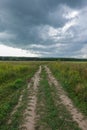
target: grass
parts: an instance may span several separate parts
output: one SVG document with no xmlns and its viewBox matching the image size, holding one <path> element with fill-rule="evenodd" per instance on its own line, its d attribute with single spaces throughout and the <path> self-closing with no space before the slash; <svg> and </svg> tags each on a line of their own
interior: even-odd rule
<svg viewBox="0 0 87 130">
<path fill-rule="evenodd" d="M 4 130 L 5 129 L 7 130 L 7 126 L 6 123 L 8 120 L 11 112 L 15 106 L 16 105 L 17 105 L 19 97 L 20 97 L 22 90 L 26 89 L 25 88 L 25 87 L 30 80 L 32 76 L 33 76 L 36 71 L 38 67 L 38 66 L 37 62 L 35 65 L 33 62 L 0 62 L 0 73 L 1 71 L 0 76 L 0 130 Z"/>
<path fill-rule="evenodd" d="M 25 89 L 24 89 L 22 101 L 19 107 L 15 113 L 14 113 L 11 124 L 7 126 L 8 127 L 4 129 L 7 130 L 18 130 L 22 129 L 21 126 L 24 122 L 24 120 L 23 120 L 25 115 L 24 114 L 25 109 L 27 108 L 28 96 L 30 94 L 28 88 L 27 90 L 27 86 L 25 86 Z M 30 89 L 31 89 L 31 88 L 30 87 Z"/>
<path fill-rule="evenodd" d="M 54 75 L 60 82 L 63 87 L 68 93 L 69 96 L 73 101 L 77 108 L 78 107 L 87 117 L 87 63 L 85 62 L 86 63 L 74 62 L 51 62 L 49 65 L 49 66 L 52 71 Z"/>
<path fill-rule="evenodd" d="M 38 92 L 38 96 L 37 111 L 38 118 L 37 121 L 36 130 L 45 130 L 43 129 L 48 130 L 80 130 L 77 125 L 72 119 L 70 114 L 69 113 L 66 109 L 64 105 L 61 102 L 59 98 L 58 93 L 54 85 L 53 84 L 49 85 L 47 78 L 48 80 L 48 78 L 46 73 L 43 68 L 42 72 L 41 79 Z"/>
</svg>

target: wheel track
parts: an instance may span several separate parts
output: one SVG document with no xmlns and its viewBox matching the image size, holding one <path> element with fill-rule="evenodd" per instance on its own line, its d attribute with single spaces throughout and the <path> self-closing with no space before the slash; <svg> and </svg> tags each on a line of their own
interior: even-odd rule
<svg viewBox="0 0 87 130">
<path fill-rule="evenodd" d="M 61 103 L 62 103 L 66 106 L 67 110 L 71 113 L 73 120 L 78 123 L 80 129 L 81 128 L 83 130 L 87 130 L 87 118 L 83 116 L 84 115 L 80 112 L 79 111 L 73 104 L 71 100 L 67 95 L 67 94 L 62 88 L 57 80 L 55 79 L 50 70 L 46 65 L 45 68 L 45 69 L 48 75 L 48 77 L 50 81 L 50 83 L 55 85 L 58 91 L 60 99 L 61 99 Z"/>
<path fill-rule="evenodd" d="M 30 97 L 30 94 L 28 98 L 31 100 L 28 101 L 27 108 L 24 113 L 24 115 L 26 115 L 25 119 L 23 120 L 25 120 L 23 125 L 21 127 L 22 130 L 35 130 L 35 125 L 36 111 L 37 97 L 37 92 L 39 83 L 41 70 L 41 66 L 40 66 L 38 71 L 36 73 L 32 80 L 34 82 L 32 88 L 33 86 L 31 93 L 32 93 Z M 28 85 L 28 89 L 30 86 L 30 82 Z"/>
</svg>

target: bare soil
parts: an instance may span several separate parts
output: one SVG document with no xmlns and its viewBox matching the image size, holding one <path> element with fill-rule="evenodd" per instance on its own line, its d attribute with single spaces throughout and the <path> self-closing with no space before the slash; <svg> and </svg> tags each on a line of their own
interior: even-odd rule
<svg viewBox="0 0 87 130">
<path fill-rule="evenodd" d="M 33 84 L 31 92 L 30 91 L 28 92 L 32 94 L 29 94 L 28 100 L 29 99 L 27 106 L 27 108 L 24 113 L 25 116 L 26 114 L 24 121 L 24 123 L 21 127 L 21 129 L 26 130 L 35 130 L 35 125 L 36 111 L 37 97 L 37 92 L 39 83 L 41 70 L 41 65 L 39 69 L 40 70 L 38 70 L 33 78 L 32 77 Z M 28 89 L 30 86 L 30 82 L 28 85 Z"/>
</svg>

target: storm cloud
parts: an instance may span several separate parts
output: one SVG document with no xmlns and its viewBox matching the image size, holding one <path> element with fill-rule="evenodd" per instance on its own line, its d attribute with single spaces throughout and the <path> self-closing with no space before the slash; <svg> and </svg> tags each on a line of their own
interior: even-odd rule
<svg viewBox="0 0 87 130">
<path fill-rule="evenodd" d="M 25 49 L 23 50 L 31 51 L 43 57 L 72 57 L 87 58 L 87 7 L 87 0 L 2 0 L 4 1 L 0 1 L 0 44 L 2 44 L 16 48 Z"/>
</svg>

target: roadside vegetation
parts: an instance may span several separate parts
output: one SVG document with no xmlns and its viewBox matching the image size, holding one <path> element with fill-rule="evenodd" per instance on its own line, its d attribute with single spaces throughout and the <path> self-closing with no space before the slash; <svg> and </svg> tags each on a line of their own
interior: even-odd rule
<svg viewBox="0 0 87 130">
<path fill-rule="evenodd" d="M 54 75 L 60 82 L 61 86 L 63 86 L 64 89 L 68 92 L 68 96 L 72 99 L 74 103 L 84 114 L 85 115 L 87 116 L 87 63 L 85 62 L 62 62 L 58 61 L 60 62 L 51 62 L 50 61 L 49 66 L 52 71 Z"/>
<path fill-rule="evenodd" d="M 38 68 L 38 64 L 36 64 L 33 62 L 0 62 L 0 130 L 5 130 L 3 129 L 7 130 L 7 127 L 6 122 L 8 122 L 10 115 L 10 114 L 13 109 L 17 104 L 20 96 L 22 93 L 22 92 L 26 87 L 31 78 L 37 70 Z"/>
</svg>

